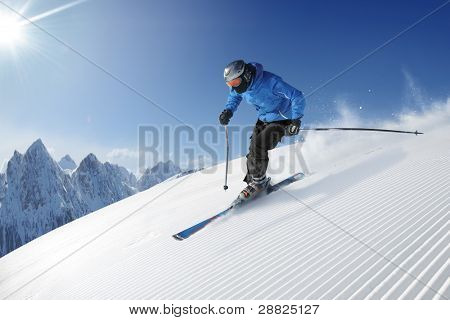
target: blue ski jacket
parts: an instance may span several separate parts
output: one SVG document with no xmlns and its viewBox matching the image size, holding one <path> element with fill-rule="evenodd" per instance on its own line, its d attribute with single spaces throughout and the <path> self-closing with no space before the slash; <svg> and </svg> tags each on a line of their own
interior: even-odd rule
<svg viewBox="0 0 450 320">
<path fill-rule="evenodd" d="M 258 113 L 258 117 L 261 121 L 270 122 L 291 119 L 297 119 L 303 117 L 305 105 L 305 100 L 302 92 L 284 82 L 282 78 L 272 73 L 263 70 L 263 66 L 258 63 L 250 63 L 256 67 L 256 73 L 248 89 L 244 93 L 239 94 L 231 87 L 225 108 L 230 110 L 234 113 L 237 109 L 243 98 L 248 103 L 254 105 Z"/>
</svg>

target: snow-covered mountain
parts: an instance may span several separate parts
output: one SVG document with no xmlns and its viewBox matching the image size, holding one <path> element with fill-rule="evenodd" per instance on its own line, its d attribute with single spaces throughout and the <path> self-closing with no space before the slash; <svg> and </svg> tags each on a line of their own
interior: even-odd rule
<svg viewBox="0 0 450 320">
<path fill-rule="evenodd" d="M 180 172 L 180 168 L 170 161 L 163 163 L 158 163 L 155 167 L 148 169 L 138 182 L 134 174 L 123 167 L 109 163 L 101 163 L 94 154 L 90 154 L 77 166 L 70 156 L 66 155 L 57 163 L 52 159 L 40 138 L 30 146 L 24 156 L 17 151 L 8 163 L 6 174 L 0 174 L 0 256 L 4 255 L 18 247 L 66 223 L 137 193 L 139 185 L 142 191 L 153 186 Z"/>
<path fill-rule="evenodd" d="M 50 231 L 84 215 L 132 195 L 136 193 L 136 178 L 124 168 L 109 163 L 101 164 L 93 154 L 87 156 L 76 170 L 71 174 L 76 165 L 70 156 L 65 156 L 58 164 L 53 160 L 40 138 L 31 145 L 24 155 L 16 151 L 8 163 L 6 174 L 0 174 L 0 257 L 22 245 Z"/>
<path fill-rule="evenodd" d="M 64 155 L 66 156 L 62 157 L 58 163 L 59 165 L 63 170 L 67 170 L 72 171 L 76 169 L 77 168 L 77 164 L 75 162 L 70 156 L 71 155 Z"/>
<path fill-rule="evenodd" d="M 300 148 L 311 173 L 305 179 L 236 210 L 190 238 L 181 242 L 173 239 L 172 235 L 224 209 L 235 197 L 243 186 L 242 178 L 245 171 L 245 157 L 230 162 L 229 190 L 223 191 L 224 164 L 177 179 L 170 179 L 147 190 L 76 220 L 25 245 L 0 259 L 0 299 L 448 299 L 450 295 L 448 233 L 450 162 L 450 100 L 444 110 L 438 109 L 420 116 L 407 115 L 398 123 L 384 124 L 384 127 L 425 131 L 421 136 L 379 133 L 355 134 L 348 132 L 311 132 L 293 154 L 291 146 L 277 148 L 270 153 L 271 162 L 269 173 L 275 182 L 302 168 L 295 154 Z"/>
<path fill-rule="evenodd" d="M 6 174 L 2 173 L 0 173 L 0 207 L 1 209 L 2 202 L 5 196 L 6 192 Z"/>
<path fill-rule="evenodd" d="M 144 173 L 137 182 L 137 186 L 139 191 L 143 191 L 148 189 L 159 183 L 160 183 L 177 174 L 181 173 L 181 169 L 170 160 L 164 162 L 158 162 L 154 167 L 146 169 Z"/>
<path fill-rule="evenodd" d="M 137 192 L 133 185 L 129 185 L 130 179 L 130 175 L 125 169 L 107 162 L 103 164 L 93 154 L 89 154 L 86 158 L 84 158 L 72 176 L 72 181 L 91 211 L 97 210 L 134 194 Z"/>
<path fill-rule="evenodd" d="M 124 167 L 120 166 L 118 166 L 118 170 L 120 173 L 120 179 L 128 185 L 134 187 L 138 186 L 137 185 L 137 180 L 135 175 L 129 171 Z"/>
<path fill-rule="evenodd" d="M 8 164 L 6 176 L 7 184 L 0 210 L 0 254 L 5 254 L 45 233 L 50 231 L 87 213 L 89 209 L 73 185 L 70 176 L 66 175 L 59 166 L 51 157 L 40 139 L 31 145 L 24 155 L 16 151 Z"/>
</svg>

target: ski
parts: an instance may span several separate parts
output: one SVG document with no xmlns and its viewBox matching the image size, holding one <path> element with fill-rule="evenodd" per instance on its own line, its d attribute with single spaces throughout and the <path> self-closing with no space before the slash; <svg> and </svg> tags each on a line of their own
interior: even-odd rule
<svg viewBox="0 0 450 320">
<path fill-rule="evenodd" d="M 231 203 L 226 209 L 215 215 L 205 220 L 172 236 L 177 240 L 183 240 L 188 238 L 202 229 L 212 222 L 219 218 L 224 216 L 230 212 L 234 208 L 239 207 L 258 198 L 253 199 L 248 201 L 242 200 L 239 197 Z M 273 185 L 270 185 L 267 187 L 266 194 L 269 194 L 278 190 L 292 183 L 303 179 L 305 175 L 302 173 L 297 173 Z"/>
</svg>

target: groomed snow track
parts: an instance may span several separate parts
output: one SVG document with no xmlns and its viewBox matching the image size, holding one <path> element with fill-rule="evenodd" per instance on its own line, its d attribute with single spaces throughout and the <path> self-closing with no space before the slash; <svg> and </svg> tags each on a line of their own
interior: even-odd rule
<svg viewBox="0 0 450 320">
<path fill-rule="evenodd" d="M 212 175 L 202 172 L 163 183 L 149 190 L 105 208 L 62 227 L 24 246 L 0 259 L 0 298 L 7 299 L 446 299 L 450 296 L 449 281 L 449 232 L 450 133 L 446 130 L 421 136 L 397 137 L 392 144 L 371 145 L 368 151 L 357 152 L 339 162 L 330 163 L 301 181 L 236 211 L 185 241 L 175 241 L 171 235 L 223 209 L 235 196 L 242 186 L 241 159 L 233 161 L 228 192 L 222 190 L 223 164 Z M 288 168 L 282 172 L 272 175 L 275 182 L 296 168 Z M 273 162 L 288 149 L 279 148 L 272 153 Z"/>
</svg>

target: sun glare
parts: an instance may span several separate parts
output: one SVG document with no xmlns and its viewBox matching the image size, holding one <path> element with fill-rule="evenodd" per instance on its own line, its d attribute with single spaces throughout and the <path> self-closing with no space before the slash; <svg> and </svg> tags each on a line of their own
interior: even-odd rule
<svg viewBox="0 0 450 320">
<path fill-rule="evenodd" d="M 10 16 L 0 15 L 0 46 L 15 46 L 24 40 L 23 34 L 22 30 L 23 28 L 17 20 Z"/>
</svg>

